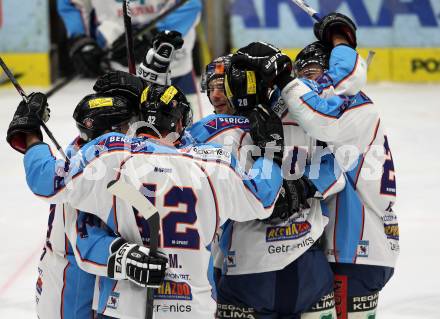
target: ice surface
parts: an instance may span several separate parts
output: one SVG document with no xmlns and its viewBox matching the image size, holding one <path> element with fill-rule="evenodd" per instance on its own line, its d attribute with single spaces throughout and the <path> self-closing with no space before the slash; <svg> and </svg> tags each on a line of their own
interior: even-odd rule
<svg viewBox="0 0 440 319">
<path fill-rule="evenodd" d="M 379 304 L 378 318 L 390 319 L 415 318 L 431 319 L 440 318 L 440 277 L 439 273 L 440 255 L 438 231 L 440 233 L 440 212 L 436 205 L 436 198 L 440 200 L 440 85 L 413 85 L 382 84 L 369 85 L 365 91 L 378 105 L 387 130 L 396 168 L 398 199 L 394 207 L 399 216 L 400 221 L 401 254 L 394 277 L 381 293 Z M 5 141 L 7 126 L 20 99 L 14 89 L 0 90 L 0 161 L 3 167 L 0 184 L 0 201 L 3 207 L 0 217 L 0 318 L 36 318 L 34 306 L 35 283 L 37 276 L 37 264 L 46 234 L 46 226 L 48 214 L 48 205 L 36 197 L 28 190 L 25 180 L 21 154 L 13 151 Z M 74 106 L 86 94 L 91 92 L 91 82 L 83 80 L 71 84 L 49 100 L 52 117 L 48 125 L 61 144 L 66 145 L 77 133 L 71 116 Z M 205 115 L 212 111 L 205 97 Z"/>
</svg>

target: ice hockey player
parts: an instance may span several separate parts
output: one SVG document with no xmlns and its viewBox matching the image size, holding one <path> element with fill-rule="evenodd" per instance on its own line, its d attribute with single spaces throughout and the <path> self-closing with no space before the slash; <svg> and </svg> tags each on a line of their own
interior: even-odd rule
<svg viewBox="0 0 440 319">
<path fill-rule="evenodd" d="M 252 221 L 242 223 L 234 222 L 222 228 L 221 240 L 222 251 L 213 248 L 216 268 L 217 286 L 218 318 L 228 318 L 236 316 L 253 316 L 257 318 L 268 318 L 281 314 L 293 316 L 305 312 L 322 297 L 320 309 L 308 314 L 303 314 L 303 318 L 318 318 L 324 315 L 335 315 L 333 295 L 332 273 L 324 254 L 317 244 L 328 220 L 321 208 L 320 200 L 342 189 L 345 181 L 341 173 L 335 175 L 334 160 L 332 155 L 327 154 L 314 164 L 319 166 L 319 176 L 310 181 L 306 176 L 301 176 L 300 172 L 310 173 L 312 167 L 305 163 L 307 154 L 298 154 L 298 150 L 307 150 L 315 141 L 308 138 L 304 131 L 287 118 L 283 116 L 283 128 L 285 139 L 285 152 L 283 170 L 287 178 L 284 182 L 284 192 L 275 205 L 271 220 L 266 222 Z M 254 143 L 249 135 L 250 128 L 248 114 L 259 103 L 268 106 L 267 89 L 256 87 L 264 85 L 252 71 L 244 71 L 230 66 L 230 56 L 218 58 L 206 67 L 202 83 L 214 108 L 216 114 L 207 117 L 194 124 L 189 130 L 192 137 L 198 142 L 207 141 L 224 145 L 243 158 L 250 158 L 242 152 Z M 292 286 L 299 287 L 300 295 L 291 291 Z M 260 116 L 267 118 L 266 111 L 260 107 Z M 307 270 L 296 276 L 298 268 L 306 268 Z M 310 150 L 309 163 L 314 150 Z M 265 292 L 257 295 L 255 291 Z M 296 169 L 297 175 L 291 175 Z M 218 267 L 223 274 L 219 275 Z"/>
<path fill-rule="evenodd" d="M 37 315 L 41 318 L 89 318 L 94 316 L 92 309 L 93 293 L 96 277 L 80 269 L 74 257 L 74 250 L 82 249 L 67 240 L 65 232 L 65 221 L 69 217 L 65 215 L 65 204 L 51 204 L 50 209 L 47 237 L 38 268 L 39 275 L 36 286 Z M 79 130 L 80 134 L 69 146 L 66 151 L 67 157 L 72 157 L 89 141 L 105 133 L 110 132 L 126 131 L 130 122 L 137 112 L 136 102 L 122 95 L 113 94 L 94 94 L 86 96 L 77 106 L 73 116 Z M 8 141 L 13 147 L 21 152 L 26 152 L 24 134 L 35 133 L 38 139 L 42 138 L 38 120 L 32 116 L 33 108 L 46 103 L 44 95 L 37 93 L 30 96 L 31 103 L 27 106 L 23 101 L 19 108 L 8 132 Z M 53 176 L 48 180 L 44 180 L 44 176 L 36 172 L 27 181 L 40 192 L 44 192 L 46 182 L 57 184 L 61 180 L 59 176 Z M 101 224 L 100 220 L 92 215 L 78 223 L 82 236 L 88 236 L 87 229 L 91 226 Z M 163 277 L 163 273 L 161 278 L 149 281 L 153 286 L 157 286 Z M 166 258 L 159 260 L 165 268 Z M 63 166 L 58 166 L 58 170 L 63 170 Z M 148 257 L 148 251 L 143 253 Z M 39 143 L 30 145 L 31 148 Z M 153 278 L 158 277 L 152 273 Z M 147 283 L 144 279 L 143 284 Z"/>
<path fill-rule="evenodd" d="M 330 210 L 330 222 L 326 232 L 325 251 L 335 274 L 335 292 L 338 303 L 338 318 L 369 318 L 375 315 L 379 292 L 391 277 L 399 251 L 399 235 L 397 217 L 392 208 L 395 200 L 396 192 L 394 165 L 387 137 L 375 106 L 369 97 L 360 90 L 366 81 L 366 64 L 356 52 L 356 27 L 348 17 L 337 13 L 331 13 L 314 26 L 315 36 L 331 50 L 328 69 L 311 72 L 307 71 L 307 59 L 312 60 L 312 55 L 305 59 L 305 54 L 299 55 L 296 64 L 298 75 L 309 77 L 315 81 L 304 78 L 294 78 L 290 73 L 291 61 L 274 47 L 272 54 L 267 54 L 268 45 L 260 43 L 254 43 L 248 46 L 236 61 L 254 69 L 269 82 L 275 83 L 281 91 L 283 99 L 288 107 L 289 115 L 312 136 L 327 143 L 346 172 L 349 182 L 344 190 L 328 203 Z M 348 161 L 341 155 L 351 151 Z M 322 54 L 315 50 L 316 57 Z M 314 78 L 307 74 L 316 73 Z"/>
<path fill-rule="evenodd" d="M 44 181 L 40 180 L 47 188 L 34 187 L 30 182 L 29 187 L 50 201 L 57 203 L 66 202 L 77 209 L 95 214 L 102 220 L 113 224 L 119 234 L 128 240 L 133 239 L 140 245 L 142 241 L 131 205 L 112 197 L 106 188 L 109 182 L 119 177 L 148 193 L 156 206 L 163 214 L 161 237 L 162 248 L 177 247 L 182 248 L 182 256 L 175 260 L 180 266 L 172 273 L 170 283 L 163 292 L 167 307 L 156 309 L 157 314 L 173 309 L 184 318 L 195 318 L 200 310 L 205 318 L 206 313 L 215 309 L 215 305 L 210 298 L 210 289 L 200 289 L 197 279 L 201 272 L 206 274 L 208 264 L 201 264 L 197 258 L 199 251 L 209 244 L 218 226 L 228 218 L 241 221 L 269 217 L 281 186 L 281 175 L 279 166 L 266 158 L 258 158 L 253 165 L 254 175 L 250 178 L 242 174 L 233 156 L 220 148 L 209 145 L 198 145 L 180 150 L 145 136 L 151 131 L 140 131 L 140 137 L 131 139 L 119 133 L 110 133 L 102 136 L 89 143 L 71 160 L 68 175 L 58 184 L 44 182 L 55 176 L 55 160 L 46 144 L 41 143 L 41 136 L 34 134 L 23 134 L 20 138 L 24 145 L 30 146 L 25 155 L 25 168 L 29 181 L 36 174 L 45 176 Z M 163 135 L 174 132 L 179 134 L 184 127 L 185 110 L 190 111 L 183 93 L 173 86 L 159 87 L 150 86 L 143 94 L 145 108 L 154 112 L 147 115 L 156 117 L 149 122 L 158 124 L 164 122 L 167 126 L 158 131 Z M 121 279 L 107 291 L 109 299 L 102 301 L 107 305 L 105 314 L 118 317 L 144 318 L 146 292 Z M 34 124 L 38 123 L 37 116 L 44 111 L 46 103 L 44 99 L 31 99 L 28 104 L 21 104 L 11 125 L 8 136 L 11 141 L 15 140 L 15 133 L 20 128 L 22 109 L 26 110 L 26 117 L 33 119 Z M 186 227 L 182 224 L 194 224 L 197 220 L 196 227 Z M 98 171 L 100 178 L 92 175 Z"/>
<path fill-rule="evenodd" d="M 46 242 L 43 251 L 38 269 L 39 275 L 36 286 L 37 315 L 41 318 L 69 318 L 73 316 L 77 318 L 89 318 L 93 316 L 92 309 L 93 289 L 95 285 L 95 274 L 81 270 L 88 270 L 87 248 L 89 242 L 93 242 L 95 238 L 103 235 L 94 226 L 101 227 L 102 222 L 93 215 L 84 213 L 78 214 L 78 220 L 73 223 L 75 229 L 79 229 L 81 234 L 80 241 L 67 241 L 65 230 L 72 216 L 65 213 L 69 208 L 65 205 L 57 205 L 51 204 L 50 209 Z M 137 116 L 139 99 L 136 94 L 127 89 L 128 87 L 139 86 L 140 91 L 147 83 L 138 78 L 135 82 L 125 79 L 127 87 L 121 89 L 112 87 L 97 94 L 88 95 L 78 104 L 74 112 L 73 116 L 80 133 L 68 147 L 65 152 L 69 158 L 74 155 L 84 144 L 105 133 L 113 131 L 124 133 L 128 128 L 130 122 Z M 175 46 L 181 46 L 182 41 L 179 33 L 172 31 L 165 31 L 157 34 L 153 40 L 157 47 L 150 50 L 151 64 L 142 64 L 142 68 L 155 72 L 155 67 L 160 69 L 161 65 L 156 59 L 162 59 L 157 51 L 158 46 L 168 48 L 171 56 Z M 167 71 L 158 80 L 169 81 L 169 75 Z M 98 107 L 100 101 L 107 101 L 106 107 Z M 108 77 L 123 76 L 115 71 L 113 75 L 108 73 Z M 75 262 L 74 253 L 81 255 Z M 163 61 L 167 63 L 167 69 L 170 61 Z M 112 234 L 114 240 L 116 235 Z"/>
<path fill-rule="evenodd" d="M 104 50 L 117 45 L 121 48 L 112 52 L 110 59 L 126 65 L 126 53 L 124 27 L 122 16 L 121 0 L 57 0 L 57 10 L 63 21 L 66 28 L 69 40 L 69 53 L 77 72 L 84 76 L 94 78 L 105 73 L 109 68 L 107 59 L 104 55 Z M 192 71 L 193 70 L 192 53 L 195 41 L 195 27 L 198 23 L 202 6 L 201 0 L 189 0 L 189 1 L 157 23 L 157 28 L 143 36 L 135 37 L 134 43 L 136 62 L 140 63 L 149 48 L 155 33 L 166 30 L 176 30 L 184 36 L 184 47 L 178 51 L 172 66 L 172 72 L 173 83 L 177 85 L 187 94 L 196 94 L 196 86 Z M 137 1 L 131 3 L 132 19 L 135 33 L 161 13 L 174 5 L 176 1 L 159 0 L 155 1 Z"/>
</svg>

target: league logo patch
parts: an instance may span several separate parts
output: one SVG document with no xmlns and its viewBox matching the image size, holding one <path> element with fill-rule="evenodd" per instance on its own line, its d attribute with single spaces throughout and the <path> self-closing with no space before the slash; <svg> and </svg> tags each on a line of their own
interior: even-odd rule
<svg viewBox="0 0 440 319">
<path fill-rule="evenodd" d="M 398 224 L 384 224 L 384 232 L 388 239 L 400 240 L 399 239 L 399 228 Z"/>
<path fill-rule="evenodd" d="M 369 241 L 367 240 L 363 241 L 359 241 L 357 248 L 357 257 L 368 257 L 369 253 Z"/>
<path fill-rule="evenodd" d="M 154 291 L 154 299 L 173 300 L 192 300 L 193 298 L 191 288 L 189 284 L 185 282 L 177 282 L 169 280 L 165 280 L 160 287 Z"/>
<path fill-rule="evenodd" d="M 119 304 L 119 298 L 120 294 L 116 292 L 111 292 L 111 293 L 108 299 L 107 303 L 107 307 L 113 309 L 117 309 Z"/>
<path fill-rule="evenodd" d="M 225 257 L 225 262 L 227 266 L 227 268 L 235 267 L 236 265 L 236 260 L 235 251 L 229 251 L 228 254 L 229 255 Z"/>
<path fill-rule="evenodd" d="M 268 227 L 266 230 L 266 242 L 280 241 L 287 240 L 292 240 L 300 238 L 311 232 L 311 226 L 309 222 L 305 221 L 306 222 L 293 222 L 288 225 L 284 226 L 280 226 Z"/>
</svg>

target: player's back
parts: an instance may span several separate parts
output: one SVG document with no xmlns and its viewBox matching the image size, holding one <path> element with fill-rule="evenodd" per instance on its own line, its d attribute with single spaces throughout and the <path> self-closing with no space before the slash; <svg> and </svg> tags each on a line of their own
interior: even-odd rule
<svg viewBox="0 0 440 319">
<path fill-rule="evenodd" d="M 165 317 L 171 312 L 180 318 L 202 318 L 214 316 L 215 304 L 211 297 L 211 289 L 207 277 L 209 253 L 205 248 L 211 241 L 219 225 L 227 219 L 246 220 L 258 218 L 266 218 L 270 213 L 279 189 L 280 177 L 274 178 L 269 175 L 267 179 L 262 181 L 243 181 L 243 177 L 230 153 L 220 148 L 209 145 L 192 146 L 181 150 L 140 140 L 130 146 L 131 152 L 111 152 L 122 146 L 120 138 L 110 137 L 100 145 L 106 146 L 111 150 L 88 163 L 91 171 L 103 164 L 110 170 L 109 174 L 127 180 L 144 193 L 156 207 L 161 215 L 160 248 L 170 259 L 170 267 L 167 272 L 164 284 L 155 292 L 155 306 L 156 318 Z M 100 278 L 99 312 L 111 316 L 129 318 L 142 318 L 145 312 L 146 290 L 138 287 L 127 281 L 114 281 L 107 278 Z M 113 198 L 111 205 L 100 211 L 100 216 L 113 230 L 117 234 L 131 242 L 148 245 L 150 236 L 147 222 L 129 205 L 117 198 Z M 83 198 L 83 201 L 95 201 L 94 197 L 108 197 L 106 190 L 100 189 L 90 198 Z M 111 167 L 117 167 L 119 172 L 111 171 Z M 255 182 L 260 192 L 256 194 Z M 106 185 L 107 179 L 101 185 Z M 275 183 L 279 186 L 271 187 Z"/>
</svg>

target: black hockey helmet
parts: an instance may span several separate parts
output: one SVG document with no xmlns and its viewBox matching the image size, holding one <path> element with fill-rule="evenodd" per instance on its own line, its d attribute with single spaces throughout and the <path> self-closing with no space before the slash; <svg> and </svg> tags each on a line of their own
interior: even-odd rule
<svg viewBox="0 0 440 319">
<path fill-rule="evenodd" d="M 202 75 L 201 84 L 202 92 L 206 92 L 209 98 L 209 91 L 210 89 L 209 84 L 212 80 L 220 78 L 224 80 L 226 71 L 229 69 L 231 58 L 232 55 L 228 55 L 224 56 L 221 56 L 215 59 L 206 66 L 205 71 Z M 221 88 L 224 89 L 224 87 Z"/>
<path fill-rule="evenodd" d="M 296 57 L 294 64 L 294 68 L 296 75 L 303 70 L 303 69 L 312 64 L 317 64 L 324 70 L 328 70 L 329 66 L 329 61 L 331 49 L 321 42 L 319 40 L 308 45 L 300 51 Z"/>
<path fill-rule="evenodd" d="M 86 96 L 79 102 L 74 111 L 73 117 L 80 132 L 80 136 L 83 140 L 88 141 L 93 139 L 101 135 L 106 131 L 119 131 L 122 125 L 129 123 L 131 119 L 135 116 L 138 108 L 138 104 L 126 97 L 107 92 L 103 93 L 90 94 Z"/>
<path fill-rule="evenodd" d="M 226 72 L 225 81 L 225 89 L 226 95 L 236 114 L 244 116 L 259 104 L 268 104 L 269 88 L 259 77 L 255 71 L 243 69 L 235 65 L 231 65 Z"/>
<path fill-rule="evenodd" d="M 140 119 L 154 126 L 159 131 L 164 131 L 175 132 L 178 121 L 182 118 L 183 129 L 191 125 L 193 116 L 190 105 L 182 91 L 178 88 L 174 86 L 164 86 L 152 84 L 152 85 L 146 87 L 141 96 Z"/>
</svg>

